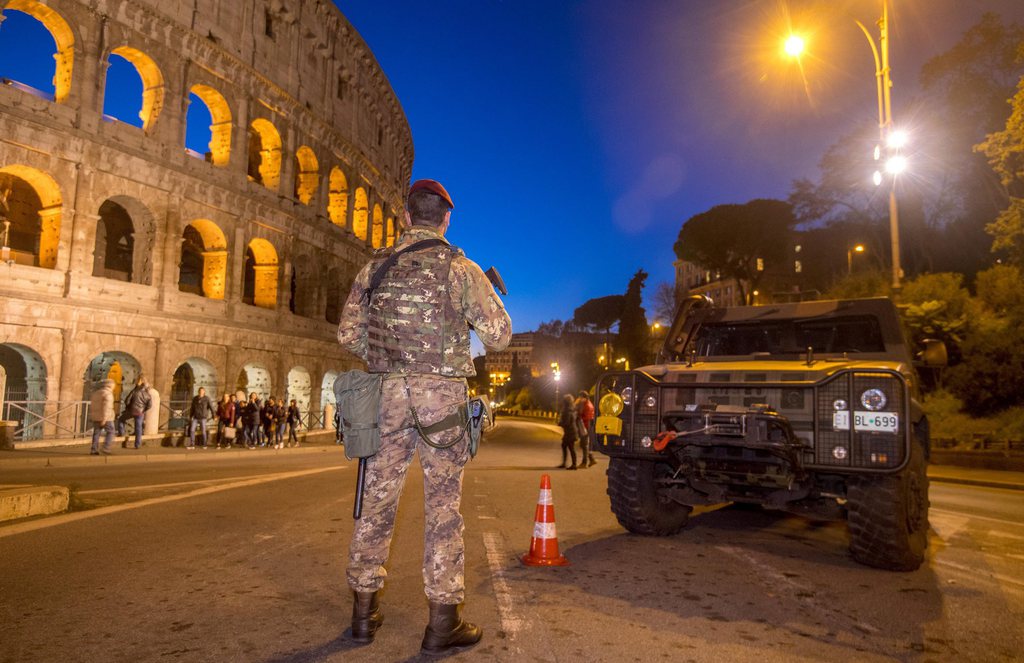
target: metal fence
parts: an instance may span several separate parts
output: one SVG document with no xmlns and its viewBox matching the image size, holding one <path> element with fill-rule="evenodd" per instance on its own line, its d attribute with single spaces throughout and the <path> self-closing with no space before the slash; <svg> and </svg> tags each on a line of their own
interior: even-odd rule
<svg viewBox="0 0 1024 663">
<path fill-rule="evenodd" d="M 87 437 L 91 435 L 93 426 L 90 417 L 90 402 L 85 400 L 75 401 L 55 401 L 29 400 L 23 399 L 5 399 L 0 414 L 0 420 L 15 421 L 14 439 L 24 441 L 46 438 L 61 439 Z M 186 431 L 188 426 L 188 413 L 191 403 L 190 399 L 161 402 L 158 429 L 160 433 Z M 301 415 L 301 429 L 316 430 L 323 428 L 333 428 L 333 422 L 325 422 L 324 413 L 307 411 Z M 128 428 L 132 427 L 132 419 L 128 418 Z"/>
</svg>

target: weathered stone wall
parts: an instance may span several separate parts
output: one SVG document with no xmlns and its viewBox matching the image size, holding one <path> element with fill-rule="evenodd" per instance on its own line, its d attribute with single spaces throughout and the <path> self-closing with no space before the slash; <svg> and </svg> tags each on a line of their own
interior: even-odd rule
<svg viewBox="0 0 1024 663">
<path fill-rule="evenodd" d="M 52 402 L 81 400 L 96 369 L 116 359 L 126 378 L 135 363 L 168 401 L 175 373 L 187 362 L 208 381 L 211 365 L 218 393 L 233 392 L 246 366 L 265 368 L 271 395 L 297 397 L 319 411 L 325 375 L 356 363 L 336 345 L 336 315 L 354 277 L 374 247 L 393 243 L 412 164 L 412 138 L 399 102 L 367 46 L 330 0 L 10 0 L 0 5 L 38 18 L 56 38 L 54 99 L 14 86 L 0 85 L 0 191 L 30 187 L 38 195 L 35 248 L 0 268 L 0 342 L 45 365 L 45 398 Z M 103 116 L 107 64 L 112 52 L 123 56 L 136 67 L 144 83 L 141 128 Z M 213 116 L 211 146 L 205 159 L 183 147 L 190 91 L 201 97 Z M 123 216 L 110 217 L 110 209 L 127 211 L 133 231 L 124 239 L 133 254 L 116 270 L 104 270 L 106 233 L 123 226 Z M 297 393 L 287 395 L 290 374 Z"/>
</svg>

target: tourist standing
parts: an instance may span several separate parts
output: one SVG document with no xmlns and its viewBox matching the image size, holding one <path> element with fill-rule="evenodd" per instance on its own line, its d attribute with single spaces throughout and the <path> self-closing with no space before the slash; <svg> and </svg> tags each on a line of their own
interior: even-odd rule
<svg viewBox="0 0 1024 663">
<path fill-rule="evenodd" d="M 195 430 L 197 426 L 201 429 L 202 441 L 200 448 L 206 448 L 208 440 L 207 420 L 215 416 L 215 412 L 209 398 L 206 394 L 205 388 L 200 387 L 196 396 L 192 399 L 189 416 L 189 443 L 188 448 L 192 448 L 196 447 L 195 436 Z"/>
<path fill-rule="evenodd" d="M 114 380 L 107 379 L 102 382 L 100 387 L 91 394 L 90 401 L 90 418 L 93 424 L 92 439 L 90 454 L 95 455 L 112 453 L 115 429 L 114 424 L 114 398 L 113 394 Z M 99 447 L 99 439 L 101 432 L 105 434 L 105 439 L 102 448 Z"/>
</svg>

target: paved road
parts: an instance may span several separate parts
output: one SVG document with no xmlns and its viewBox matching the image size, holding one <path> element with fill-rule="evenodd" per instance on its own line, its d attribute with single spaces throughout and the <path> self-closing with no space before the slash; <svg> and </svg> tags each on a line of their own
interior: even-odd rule
<svg viewBox="0 0 1024 663">
<path fill-rule="evenodd" d="M 700 510 L 682 535 L 647 539 L 625 534 L 608 509 L 602 465 L 576 473 L 549 469 L 558 462 L 557 430 L 550 426 L 504 419 L 467 472 L 463 512 L 466 516 L 468 615 L 485 628 L 485 641 L 459 659 L 513 661 L 727 661 L 1022 660 L 1024 625 L 1024 492 L 933 484 L 931 559 L 925 567 L 907 575 L 862 568 L 848 557 L 845 527 L 739 507 Z M 343 578 L 343 554 L 350 532 L 354 466 L 334 448 L 227 455 L 209 450 L 202 460 L 7 470 L 5 482 L 73 483 L 84 511 L 0 529 L 0 661 L 415 661 L 427 610 L 421 589 L 422 483 L 418 470 L 411 472 L 394 542 L 385 602 L 386 623 L 372 647 L 354 648 L 342 636 L 351 609 Z M 559 541 L 572 566 L 552 569 L 523 568 L 515 558 L 529 546 L 540 474 L 552 473 Z"/>
</svg>

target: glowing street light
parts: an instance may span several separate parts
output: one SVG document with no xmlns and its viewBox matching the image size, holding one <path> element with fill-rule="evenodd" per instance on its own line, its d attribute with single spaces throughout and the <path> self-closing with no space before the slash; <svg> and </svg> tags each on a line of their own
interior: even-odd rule
<svg viewBox="0 0 1024 663">
<path fill-rule="evenodd" d="M 905 171 L 907 167 L 907 159 L 901 155 L 896 155 L 887 160 L 885 168 L 887 172 L 893 175 L 897 175 Z"/>
<path fill-rule="evenodd" d="M 800 35 L 792 34 L 785 39 L 783 46 L 783 50 L 789 57 L 798 58 L 801 56 L 805 48 L 805 41 Z"/>
<path fill-rule="evenodd" d="M 852 274 L 852 261 L 853 253 L 862 253 L 865 251 L 865 247 L 861 244 L 858 244 L 848 249 L 847 253 L 848 265 L 848 276 Z"/>
</svg>

